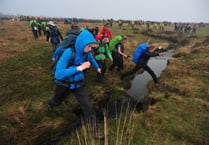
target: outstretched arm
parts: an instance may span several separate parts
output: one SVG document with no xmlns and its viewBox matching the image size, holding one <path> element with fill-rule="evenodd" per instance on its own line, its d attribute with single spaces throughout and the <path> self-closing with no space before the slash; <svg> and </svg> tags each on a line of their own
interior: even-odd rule
<svg viewBox="0 0 209 145">
<path fill-rule="evenodd" d="M 122 52 L 121 53 L 121 48 L 122 47 L 118 46 L 118 53 L 121 55 L 125 57 L 127 57 L 127 55 Z"/>
<path fill-rule="evenodd" d="M 101 73 L 101 68 L 100 70 L 99 66 L 93 56 L 92 52 L 89 52 L 88 55 L 88 60 L 97 71 L 97 72 Z"/>
</svg>

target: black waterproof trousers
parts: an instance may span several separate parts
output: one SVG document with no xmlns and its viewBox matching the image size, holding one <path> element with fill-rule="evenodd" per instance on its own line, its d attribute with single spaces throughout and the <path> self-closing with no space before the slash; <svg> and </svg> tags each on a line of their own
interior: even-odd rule
<svg viewBox="0 0 209 145">
<path fill-rule="evenodd" d="M 135 74 L 138 70 L 142 68 L 148 72 L 152 77 L 155 83 L 158 83 L 158 80 L 155 74 L 152 70 L 147 64 L 139 63 L 140 64 L 135 64 L 137 65 L 133 68 L 135 69 L 132 69 L 132 70 L 121 75 L 121 79 L 125 78 L 126 76 Z"/>
<path fill-rule="evenodd" d="M 101 83 L 103 82 L 105 71 L 106 73 L 106 61 L 104 60 L 96 60 L 98 64 L 101 69 L 101 73 L 97 73 L 97 81 Z"/>
<path fill-rule="evenodd" d="M 113 52 L 112 55 L 113 59 L 113 63 L 109 68 L 110 72 L 111 71 L 116 67 L 117 67 L 117 71 L 119 72 L 123 70 L 123 58 L 120 54 L 116 53 Z"/>
<path fill-rule="evenodd" d="M 55 90 L 55 94 L 54 97 L 49 100 L 48 105 L 50 105 L 53 109 L 53 107 L 57 106 L 62 103 L 62 101 L 70 94 L 68 93 L 73 93 L 80 104 L 81 106 L 82 112 L 83 110 L 84 118 L 85 122 L 89 123 L 93 126 L 97 126 L 96 117 L 95 113 L 93 109 L 91 101 L 86 90 L 85 86 L 83 86 L 75 90 L 71 91 L 68 87 L 61 85 L 57 85 Z"/>
</svg>

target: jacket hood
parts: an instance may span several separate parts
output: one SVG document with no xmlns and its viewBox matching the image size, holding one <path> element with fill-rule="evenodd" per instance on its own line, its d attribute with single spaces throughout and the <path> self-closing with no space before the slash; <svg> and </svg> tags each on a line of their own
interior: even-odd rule
<svg viewBox="0 0 209 145">
<path fill-rule="evenodd" d="M 76 52 L 75 63 L 78 64 L 83 63 L 84 59 L 84 50 L 85 46 L 91 43 L 95 43 L 95 44 L 97 43 L 95 39 L 91 33 L 87 30 L 83 30 L 79 35 L 76 40 L 75 46 Z"/>
</svg>

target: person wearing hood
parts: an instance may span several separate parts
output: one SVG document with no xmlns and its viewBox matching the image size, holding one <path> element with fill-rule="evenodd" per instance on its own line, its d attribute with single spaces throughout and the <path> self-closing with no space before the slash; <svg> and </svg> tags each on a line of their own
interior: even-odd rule
<svg viewBox="0 0 209 145">
<path fill-rule="evenodd" d="M 121 74 L 121 80 L 130 75 L 131 75 L 135 74 L 138 70 L 142 68 L 148 72 L 152 77 L 155 83 L 159 83 L 157 78 L 154 72 L 153 71 L 147 64 L 151 56 L 152 57 L 158 56 L 162 56 L 165 54 L 163 53 L 157 53 L 156 51 L 157 49 L 161 49 L 161 47 L 157 48 L 153 47 L 155 46 L 149 45 L 149 42 L 144 42 L 146 43 L 141 43 L 137 48 L 135 51 L 135 54 L 134 52 L 132 60 L 135 64 L 135 67 L 131 70 L 123 74 Z"/>
<path fill-rule="evenodd" d="M 92 54 L 92 47 L 98 47 L 98 45 L 95 40 L 93 36 L 88 30 L 83 30 L 76 39 L 75 45 L 74 64 L 70 66 L 68 66 L 69 63 L 73 54 L 72 49 L 67 49 L 64 51 L 57 64 L 55 75 L 56 80 L 64 82 L 65 80 L 66 84 L 61 83 L 57 83 L 57 84 L 54 97 L 51 98 L 48 103 L 48 107 L 49 111 L 52 111 L 54 107 L 59 105 L 69 93 L 73 93 L 80 104 L 84 115 L 84 120 L 91 125 L 94 131 L 94 136 L 98 129 L 95 112 L 94 111 L 89 97 L 87 91 L 85 87 L 84 78 L 84 70 L 88 69 L 91 65 L 95 68 L 98 73 L 101 73 L 101 69 L 99 67 Z"/>
</svg>

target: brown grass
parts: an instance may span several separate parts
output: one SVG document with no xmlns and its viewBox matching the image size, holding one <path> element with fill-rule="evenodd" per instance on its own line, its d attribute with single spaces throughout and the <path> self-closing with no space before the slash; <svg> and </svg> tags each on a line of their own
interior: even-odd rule
<svg viewBox="0 0 209 145">
<path fill-rule="evenodd" d="M 105 129 L 106 133 L 109 138 L 106 142 L 113 142 L 117 141 L 120 144 L 124 143 L 124 136 L 134 140 L 136 144 L 207 144 L 208 140 L 204 134 L 208 135 L 207 128 L 208 116 L 208 103 L 209 89 L 208 85 L 209 65 L 208 50 L 209 52 L 208 42 L 208 38 L 190 38 L 188 44 L 187 40 L 183 42 L 184 46 L 179 44 L 176 53 L 179 57 L 171 59 L 167 69 L 163 73 L 160 78 L 161 83 L 157 88 L 153 83 L 149 84 L 150 92 L 149 96 L 162 100 L 152 107 L 145 113 L 124 114 L 133 116 L 132 120 L 126 116 L 121 116 L 122 120 L 109 120 L 105 121 Z M 6 61 L 15 58 L 20 59 L 14 56 L 22 56 L 27 54 L 25 53 L 46 45 L 48 49 L 49 58 L 51 54 L 51 44 L 44 44 L 45 39 L 43 36 L 35 42 L 28 22 L 1 21 L 0 36 L 0 63 L 11 71 L 2 71 L 3 76 L 0 80 L 7 81 L 12 84 L 5 84 L 5 82 L 1 82 L 1 90 L 0 94 L 3 99 L 9 99 L 0 107 L 1 131 L 1 141 L 7 142 L 13 144 L 33 144 L 40 139 L 48 139 L 53 132 L 58 132 L 67 126 L 65 122 L 73 121 L 75 115 L 71 113 L 74 108 L 78 108 L 79 104 L 72 96 L 52 113 L 48 113 L 46 105 L 49 95 L 53 95 L 53 86 L 49 74 L 49 65 L 45 66 L 33 64 L 35 60 L 31 62 L 27 62 L 28 64 L 22 68 L 22 57 L 20 62 L 15 62 L 6 66 Z M 87 88 L 93 101 L 95 106 L 99 108 L 123 98 L 124 90 L 124 86 L 130 86 L 130 81 L 121 81 L 115 72 L 106 72 L 106 83 L 101 87 L 93 81 L 96 73 L 90 70 L 87 79 L 88 83 Z M 146 36 L 142 35 L 140 30 L 145 27 L 137 27 L 140 32 L 135 33 L 128 27 L 124 27 L 125 31 L 122 30 L 123 33 L 128 32 L 129 40 L 125 48 L 125 53 L 131 55 L 139 43 L 146 40 L 151 36 Z M 172 37 L 178 37 L 178 35 L 171 33 L 164 34 L 156 32 L 156 36 L 153 40 L 155 45 L 163 45 L 165 48 L 170 46 L 169 41 Z M 124 61 L 124 69 L 127 70 L 134 66 L 130 58 L 129 58 Z M 65 25 L 62 23 L 56 23 L 62 32 L 66 31 L 70 25 Z M 70 140 L 64 140 L 62 144 L 67 144 L 72 141 L 74 144 L 79 143 L 72 138 L 66 137 Z M 110 28 L 115 36 L 121 32 L 114 28 Z M 77 133 L 78 140 L 82 140 L 79 144 L 85 143 Z M 101 24 L 89 24 L 89 28 L 96 25 L 101 26 Z M 21 66 L 16 70 L 11 69 L 16 65 Z M 46 61 L 50 63 L 48 58 L 44 58 L 41 63 Z M 157 39 L 167 37 L 166 41 Z M 112 126 L 115 124 L 120 126 L 119 128 Z M 39 53 L 33 58 L 39 58 Z M 32 92 L 39 88 L 41 91 Z M 107 61 L 109 67 L 111 62 Z M 81 23 L 80 26 L 87 25 Z M 82 133 L 87 133 L 84 129 Z M 41 90 L 42 86 L 45 90 Z M 118 130 L 119 134 L 115 134 Z M 186 124 L 186 126 L 181 125 Z"/>
</svg>

